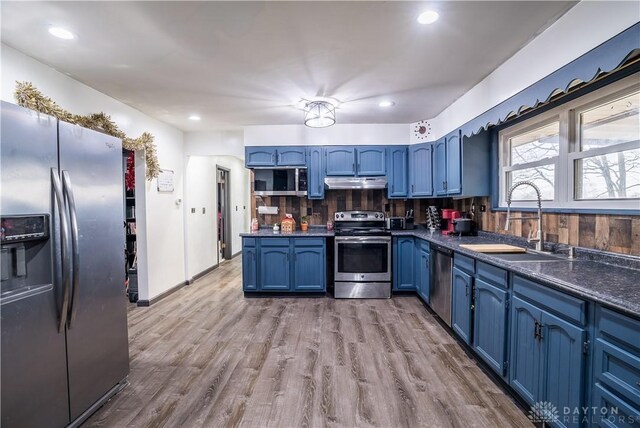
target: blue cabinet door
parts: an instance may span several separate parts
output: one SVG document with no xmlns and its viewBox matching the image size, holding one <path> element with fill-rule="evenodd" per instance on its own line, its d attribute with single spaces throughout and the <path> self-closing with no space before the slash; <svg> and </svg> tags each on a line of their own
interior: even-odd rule
<svg viewBox="0 0 640 428">
<path fill-rule="evenodd" d="M 268 241 L 276 238 L 269 238 L 263 239 L 260 248 L 259 256 L 260 260 L 260 279 L 259 288 L 263 291 L 275 290 L 280 291 L 288 291 L 290 288 L 290 246 L 271 246 Z"/>
<path fill-rule="evenodd" d="M 308 158 L 307 172 L 308 188 L 307 195 L 309 199 L 323 199 L 325 194 L 324 190 L 324 176 L 323 151 L 321 146 L 308 147 L 307 160 Z"/>
<path fill-rule="evenodd" d="M 446 139 L 442 138 L 434 144 L 434 154 L 433 171 L 435 195 L 438 196 L 444 196 L 447 194 L 446 185 L 447 175 L 446 171 L 447 165 L 447 160 Z"/>
<path fill-rule="evenodd" d="M 531 405 L 540 400 L 539 380 L 542 367 L 541 343 L 536 334 L 542 314 L 541 310 L 519 298 L 514 296 L 512 300 L 511 320 L 510 377 L 510 384 L 521 396 L 525 400 Z"/>
<path fill-rule="evenodd" d="M 409 197 L 424 197 L 433 195 L 432 159 L 433 151 L 432 144 L 425 143 L 412 146 L 409 149 Z"/>
<path fill-rule="evenodd" d="M 496 287 L 476 277 L 475 282 L 474 323 L 474 349 L 483 360 L 495 371 L 502 376 L 506 376 L 507 338 L 507 301 L 508 295 L 506 291 Z"/>
<path fill-rule="evenodd" d="M 394 290 L 415 290 L 415 270 L 414 266 L 415 260 L 414 252 L 415 250 L 413 237 L 400 237 L 394 239 L 393 244 L 393 278 L 394 276 L 393 287 Z"/>
<path fill-rule="evenodd" d="M 445 189 L 447 194 L 450 195 L 460 194 L 462 191 L 461 169 L 462 161 L 461 157 L 462 153 L 461 148 L 461 137 L 460 130 L 459 130 L 449 135 L 446 140 L 446 168 Z M 485 168 L 489 168 L 488 164 Z"/>
<path fill-rule="evenodd" d="M 282 146 L 277 149 L 277 166 L 306 166 L 306 149 L 303 147 L 290 147 Z"/>
<path fill-rule="evenodd" d="M 325 250 L 324 246 L 313 246 L 311 247 L 297 246 L 294 249 L 294 268 L 293 283 L 295 291 L 312 291 L 321 292 L 326 290 L 325 269 Z"/>
<path fill-rule="evenodd" d="M 347 146 L 343 147 L 325 147 L 325 153 L 326 175 L 333 176 L 353 176 L 356 174 L 355 161 L 355 149 Z"/>
<path fill-rule="evenodd" d="M 258 289 L 257 272 L 258 264 L 256 247 L 243 246 L 242 257 L 242 267 L 243 291 L 257 291 Z"/>
<path fill-rule="evenodd" d="M 357 174 L 361 176 L 383 176 L 386 174 L 385 161 L 385 147 L 381 146 L 376 147 L 372 146 L 370 147 L 359 147 L 356 149 L 357 161 Z"/>
<path fill-rule="evenodd" d="M 417 292 L 420 297 L 424 302 L 429 303 L 430 281 L 430 255 L 428 242 L 421 239 L 415 239 L 416 243 L 416 249 L 415 253 L 416 257 L 416 266 L 415 281 Z"/>
<path fill-rule="evenodd" d="M 472 276 L 459 269 L 454 267 L 452 271 L 452 328 L 463 340 L 467 344 L 471 344 L 471 329 L 472 309 L 471 307 L 473 287 Z"/>
<path fill-rule="evenodd" d="M 276 165 L 276 159 L 277 151 L 275 147 L 245 147 L 245 167 L 267 167 Z"/>
<path fill-rule="evenodd" d="M 408 194 L 408 150 L 406 146 L 399 146 L 395 147 L 391 147 L 387 149 L 387 160 L 388 194 L 388 198 L 406 198 Z"/>
<path fill-rule="evenodd" d="M 584 377 L 584 366 L 585 360 L 583 352 L 583 343 L 586 337 L 586 331 L 543 310 L 541 320 L 541 340 L 543 352 L 542 391 L 541 399 L 551 403 L 558 409 L 580 409 L 583 403 Z M 565 421 L 561 414 L 560 420 L 556 422 L 558 426 L 569 427 L 581 427 L 580 418 L 569 418 Z"/>
</svg>

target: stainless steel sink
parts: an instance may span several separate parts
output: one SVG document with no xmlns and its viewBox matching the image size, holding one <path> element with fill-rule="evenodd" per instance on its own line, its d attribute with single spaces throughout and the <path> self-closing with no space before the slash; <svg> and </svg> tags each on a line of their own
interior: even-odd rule
<svg viewBox="0 0 640 428">
<path fill-rule="evenodd" d="M 527 252 L 523 253 L 494 253 L 490 255 L 506 261 L 513 262 L 552 262 L 565 261 L 568 259 L 560 257 L 556 255 L 537 252 Z"/>
</svg>

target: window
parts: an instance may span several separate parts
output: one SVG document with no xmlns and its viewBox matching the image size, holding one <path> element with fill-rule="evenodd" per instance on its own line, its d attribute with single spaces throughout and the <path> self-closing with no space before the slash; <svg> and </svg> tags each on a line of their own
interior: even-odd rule
<svg viewBox="0 0 640 428">
<path fill-rule="evenodd" d="M 635 74 L 549 111 L 500 131 L 500 206 L 505 206 L 509 190 L 516 182 L 527 181 L 534 183 L 540 190 L 544 208 L 625 209 L 640 210 L 640 84 Z M 514 190 L 512 196 L 512 207 L 533 207 L 536 203 L 536 193 L 530 186 L 521 186 Z"/>
</svg>

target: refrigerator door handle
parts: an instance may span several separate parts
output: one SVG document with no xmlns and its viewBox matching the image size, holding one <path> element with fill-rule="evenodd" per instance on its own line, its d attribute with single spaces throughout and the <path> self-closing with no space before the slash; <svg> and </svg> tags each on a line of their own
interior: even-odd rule
<svg viewBox="0 0 640 428">
<path fill-rule="evenodd" d="M 60 220 L 62 259 L 62 283 L 63 287 L 62 294 L 62 306 L 59 315 L 59 323 L 58 328 L 61 333 L 64 329 L 66 324 L 68 313 L 69 290 L 71 278 L 71 270 L 72 268 L 68 244 L 69 238 L 69 225 L 65 208 L 61 182 L 56 168 L 51 168 L 51 175 L 56 203 Z"/>
<path fill-rule="evenodd" d="M 77 311 L 77 307 L 79 288 L 79 239 L 77 213 L 73 190 L 68 172 L 69 171 L 62 171 L 63 186 L 65 201 L 68 205 L 71 228 L 72 256 L 72 293 L 69 311 L 68 327 L 71 328 L 71 324 L 75 317 Z"/>
</svg>

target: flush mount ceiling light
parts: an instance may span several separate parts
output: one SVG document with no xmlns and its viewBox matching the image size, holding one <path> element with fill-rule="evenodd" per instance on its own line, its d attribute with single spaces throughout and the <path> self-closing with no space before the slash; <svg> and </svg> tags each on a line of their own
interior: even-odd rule
<svg viewBox="0 0 640 428">
<path fill-rule="evenodd" d="M 327 127 L 335 124 L 335 104 L 326 100 L 314 100 L 306 103 L 304 110 L 305 110 L 305 117 L 304 122 L 307 127 L 318 128 Z"/>
<path fill-rule="evenodd" d="M 189 120 L 196 121 L 200 121 L 201 119 L 201 117 L 197 115 L 191 115 L 190 117 L 189 115 Z"/>
<path fill-rule="evenodd" d="M 382 108 L 390 107 L 396 104 L 392 101 L 386 100 L 384 100 L 379 103 L 379 107 L 384 107 Z"/>
<path fill-rule="evenodd" d="M 431 10 L 427 10 L 419 15 L 417 19 L 419 23 L 424 25 L 431 24 L 435 22 L 439 19 L 439 14 L 436 12 Z"/>
<path fill-rule="evenodd" d="M 60 27 L 50 27 L 48 31 L 50 34 L 58 38 L 66 40 L 70 40 L 75 38 L 75 35 L 70 31 L 64 28 Z"/>
</svg>

